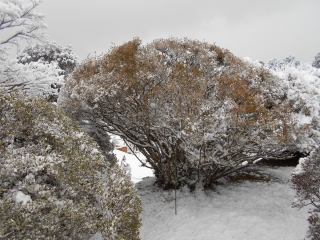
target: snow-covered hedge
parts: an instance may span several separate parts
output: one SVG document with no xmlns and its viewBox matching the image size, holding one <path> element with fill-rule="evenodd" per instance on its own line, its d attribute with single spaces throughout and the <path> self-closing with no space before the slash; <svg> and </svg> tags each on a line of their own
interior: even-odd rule
<svg viewBox="0 0 320 240">
<path fill-rule="evenodd" d="M 61 110 L 54 105 L 39 99 L 32 98 L 17 94 L 8 94 L 0 91 L 0 211 L 1 215 L 0 228 L 0 238 L 11 239 L 88 239 L 94 236 L 103 239 L 139 239 L 140 220 L 139 215 L 142 210 L 140 200 L 129 178 L 118 165 L 111 166 L 109 159 L 102 155 L 97 144 L 88 136 Z"/>
</svg>

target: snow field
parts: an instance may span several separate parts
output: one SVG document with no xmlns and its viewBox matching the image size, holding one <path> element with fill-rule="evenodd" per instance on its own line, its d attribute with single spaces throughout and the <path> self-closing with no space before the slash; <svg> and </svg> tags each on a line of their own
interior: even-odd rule
<svg viewBox="0 0 320 240">
<path fill-rule="evenodd" d="M 291 187 L 290 178 L 294 167 L 264 168 L 265 172 L 280 179 L 276 181 L 266 182 L 255 182 L 247 181 L 236 183 L 228 183 L 224 186 L 218 186 L 215 191 L 204 191 L 199 189 L 192 193 L 186 188 L 177 191 L 177 201 L 178 215 L 175 215 L 174 206 L 174 191 L 163 191 L 154 185 L 155 180 L 150 169 L 139 167 L 140 164 L 132 154 L 128 154 L 115 150 L 117 156 L 120 161 L 124 154 L 131 167 L 132 179 L 136 184 L 145 211 L 141 215 L 143 224 L 140 231 L 141 240 L 208 240 L 212 239 L 223 240 L 298 240 L 304 239 L 308 227 L 307 218 L 307 208 L 299 210 L 291 207 L 295 192 Z M 142 182 L 136 182 L 143 178 Z"/>
</svg>

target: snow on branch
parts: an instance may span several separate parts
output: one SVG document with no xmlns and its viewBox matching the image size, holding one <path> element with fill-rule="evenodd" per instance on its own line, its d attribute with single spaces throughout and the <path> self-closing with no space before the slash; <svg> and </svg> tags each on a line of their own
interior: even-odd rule
<svg viewBox="0 0 320 240">
<path fill-rule="evenodd" d="M 47 27 L 47 26 L 44 20 L 44 15 L 34 12 L 34 10 L 43 0 L 5 0 L 0 3 L 0 30 L 4 36 L 3 39 L 0 39 L 0 54 L 4 54 L 7 45 L 16 45 L 18 48 L 22 39 L 28 42 L 32 40 L 36 40 L 41 41 L 47 39 L 44 31 Z M 11 29 L 17 30 L 13 34 Z"/>
</svg>

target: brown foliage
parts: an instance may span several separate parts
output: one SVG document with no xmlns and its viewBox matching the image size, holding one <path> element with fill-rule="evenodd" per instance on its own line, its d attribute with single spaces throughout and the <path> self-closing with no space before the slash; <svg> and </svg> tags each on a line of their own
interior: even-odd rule
<svg viewBox="0 0 320 240">
<path fill-rule="evenodd" d="M 135 144 L 145 157 L 154 170 L 159 182 L 164 185 L 172 185 L 176 174 L 180 175 L 178 182 L 191 185 L 203 178 L 205 185 L 210 185 L 213 181 L 242 167 L 241 163 L 245 161 L 251 163 L 258 157 L 284 157 L 283 152 L 284 146 L 290 143 L 289 125 L 290 119 L 285 117 L 289 110 L 284 99 L 281 91 L 271 93 L 270 88 L 277 88 L 276 79 L 265 70 L 255 68 L 243 62 L 228 51 L 211 44 L 187 39 L 160 39 L 143 46 L 138 38 L 119 46 L 111 48 L 108 53 L 100 57 L 88 59 L 81 64 L 67 80 L 64 93 L 64 106 L 82 119 L 89 119 L 98 126 L 121 136 L 127 141 Z M 266 153 L 267 149 L 276 150 L 272 146 L 275 142 L 277 151 Z M 265 102 L 271 102 L 272 108 Z"/>
</svg>

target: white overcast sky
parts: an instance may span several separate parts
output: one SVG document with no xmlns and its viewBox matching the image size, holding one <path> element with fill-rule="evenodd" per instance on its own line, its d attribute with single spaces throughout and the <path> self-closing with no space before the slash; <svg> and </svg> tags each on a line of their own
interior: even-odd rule
<svg viewBox="0 0 320 240">
<path fill-rule="evenodd" d="M 288 55 L 292 55 L 302 62 L 311 62 L 320 50 L 320 0 L 188 0 L 45 0 L 35 11 L 46 14 L 49 38 L 64 46 L 72 43 L 74 51 L 82 61 L 89 54 L 106 52 L 113 43 L 119 45 L 136 37 L 141 38 L 144 44 L 155 39 L 173 37 L 186 37 L 206 41 L 228 49 L 237 56 L 261 60 L 266 62 L 273 58 L 282 59 Z"/>
</svg>

